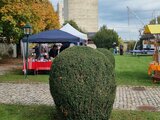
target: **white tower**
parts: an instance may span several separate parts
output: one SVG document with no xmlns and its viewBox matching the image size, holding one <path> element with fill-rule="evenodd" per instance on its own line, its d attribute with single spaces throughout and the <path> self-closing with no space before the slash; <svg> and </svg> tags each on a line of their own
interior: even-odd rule
<svg viewBox="0 0 160 120">
<path fill-rule="evenodd" d="M 81 29 L 87 32 L 97 32 L 98 30 L 98 0 L 64 0 L 64 20 L 74 20 L 78 25 Z"/>
<path fill-rule="evenodd" d="M 57 5 L 57 10 L 59 17 L 60 25 L 62 26 L 64 22 L 63 8 L 64 6 L 63 5 L 63 1 L 59 1 Z"/>
</svg>

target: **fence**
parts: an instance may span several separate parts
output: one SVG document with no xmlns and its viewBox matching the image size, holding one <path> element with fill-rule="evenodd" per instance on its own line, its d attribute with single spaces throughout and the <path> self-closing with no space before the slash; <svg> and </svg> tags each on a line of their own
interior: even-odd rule
<svg viewBox="0 0 160 120">
<path fill-rule="evenodd" d="M 16 57 L 17 56 L 16 45 L 17 44 L 10 44 L 0 43 L 0 55 L 10 55 L 12 57 Z"/>
</svg>

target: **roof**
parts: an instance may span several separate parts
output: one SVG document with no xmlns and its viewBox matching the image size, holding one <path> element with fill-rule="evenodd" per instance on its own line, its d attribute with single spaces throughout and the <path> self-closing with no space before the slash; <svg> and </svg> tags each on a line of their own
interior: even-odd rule
<svg viewBox="0 0 160 120">
<path fill-rule="evenodd" d="M 87 34 L 82 33 L 73 27 L 68 23 L 59 30 L 61 30 L 71 34 L 80 38 L 80 39 L 87 40 L 88 40 Z"/>
<path fill-rule="evenodd" d="M 89 39 L 92 39 L 96 33 L 97 32 L 88 32 L 87 34 Z"/>
<path fill-rule="evenodd" d="M 160 34 L 160 25 L 158 24 L 154 24 L 156 25 L 146 25 L 144 30 L 144 34 Z"/>
<path fill-rule="evenodd" d="M 155 39 L 155 36 L 152 34 L 143 34 L 140 39 L 141 40 L 146 40 Z"/>
<path fill-rule="evenodd" d="M 60 43 L 69 42 L 73 43 L 71 42 L 75 43 L 80 42 L 80 38 L 66 32 L 59 30 L 47 30 L 49 31 L 44 31 L 37 34 L 36 34 L 29 36 L 28 41 L 28 42 L 35 43 Z M 27 41 L 26 37 L 22 39 L 23 42 L 27 42 Z"/>
</svg>

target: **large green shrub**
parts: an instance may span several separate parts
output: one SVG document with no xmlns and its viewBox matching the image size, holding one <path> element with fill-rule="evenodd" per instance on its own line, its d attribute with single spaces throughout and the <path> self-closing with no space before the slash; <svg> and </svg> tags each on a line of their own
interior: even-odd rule
<svg viewBox="0 0 160 120">
<path fill-rule="evenodd" d="M 115 98 L 115 94 L 116 88 L 114 77 L 114 68 L 113 66 L 105 55 L 98 51 L 88 47 L 79 47 L 75 46 L 67 49 L 60 54 L 60 55 L 56 57 L 53 63 L 50 75 L 50 90 L 55 102 L 58 111 L 64 119 L 69 120 L 107 120 L 109 119 L 113 104 Z"/>
<path fill-rule="evenodd" d="M 112 29 L 108 29 L 105 25 L 103 26 L 102 26 L 98 32 L 94 35 L 92 39 L 96 45 L 98 49 L 99 48 L 105 48 L 109 49 L 113 47 L 113 43 L 115 42 L 117 46 L 118 45 L 118 41 L 119 37 L 117 33 L 117 32 Z"/>
<path fill-rule="evenodd" d="M 97 48 L 97 50 L 103 53 L 110 61 L 113 65 L 115 68 L 115 59 L 113 55 L 113 51 L 112 53 L 110 50 L 103 48 Z"/>
</svg>

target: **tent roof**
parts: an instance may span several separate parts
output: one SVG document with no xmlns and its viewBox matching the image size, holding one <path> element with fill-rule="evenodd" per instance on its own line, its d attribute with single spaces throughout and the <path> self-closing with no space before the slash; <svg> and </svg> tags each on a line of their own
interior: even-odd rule
<svg viewBox="0 0 160 120">
<path fill-rule="evenodd" d="M 141 40 L 146 40 L 155 39 L 154 35 L 152 34 L 143 34 L 140 39 Z"/>
<path fill-rule="evenodd" d="M 154 24 L 156 25 L 146 25 L 144 30 L 144 34 L 160 34 L 160 25 Z"/>
<path fill-rule="evenodd" d="M 87 34 L 82 33 L 77 30 L 68 23 L 59 30 L 61 30 L 71 34 L 80 38 L 80 39 L 87 40 L 88 40 Z"/>
<path fill-rule="evenodd" d="M 47 31 L 41 32 L 40 33 L 33 35 L 29 36 L 29 42 L 34 43 L 54 43 L 58 42 L 56 43 L 61 42 L 59 43 L 66 42 L 71 42 L 75 43 L 80 42 L 80 38 L 75 36 L 63 31 L 59 30 L 51 30 Z M 26 37 L 22 39 L 23 42 L 27 42 L 27 41 Z"/>
</svg>

